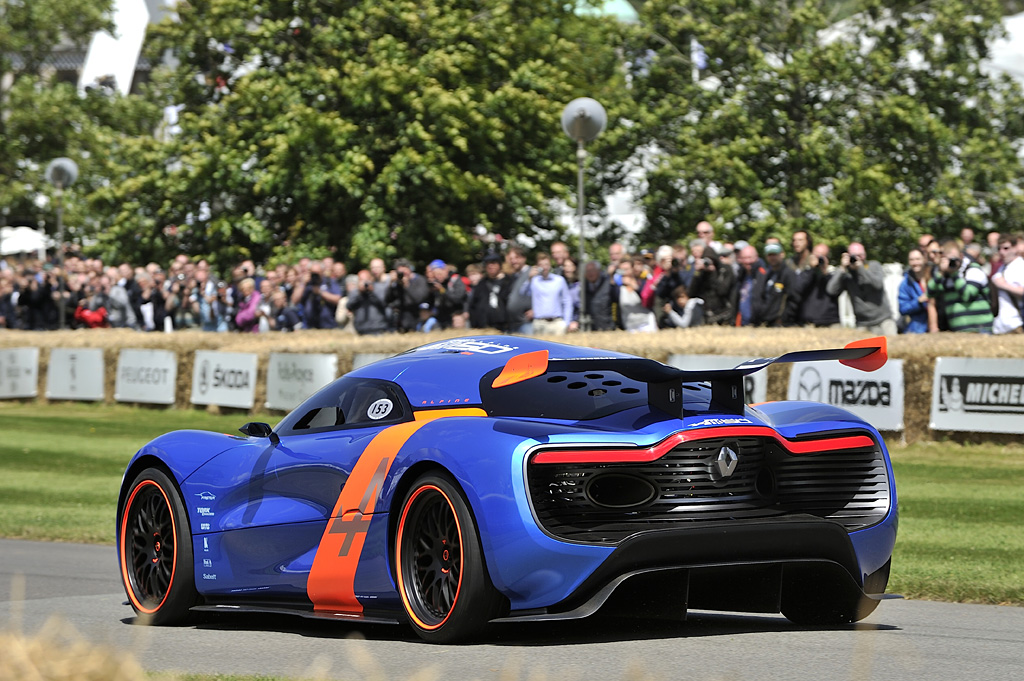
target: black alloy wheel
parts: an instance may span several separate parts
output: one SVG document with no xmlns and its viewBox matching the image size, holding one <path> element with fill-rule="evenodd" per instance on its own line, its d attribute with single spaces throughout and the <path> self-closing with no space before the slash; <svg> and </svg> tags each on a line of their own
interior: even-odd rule
<svg viewBox="0 0 1024 681">
<path fill-rule="evenodd" d="M 176 487 L 164 473 L 157 469 L 147 469 L 140 474 L 131 485 L 119 527 L 119 554 L 122 578 L 130 603 L 144 624 L 177 624 L 188 620 L 189 609 L 197 602 L 194 580 L 193 552 L 187 518 Z"/>
<path fill-rule="evenodd" d="M 456 483 L 444 474 L 433 474 L 417 479 L 402 505 L 397 531 L 395 555 L 400 596 L 412 626 L 422 638 L 430 642 L 449 643 L 463 641 L 483 633 L 489 620 L 499 615 L 503 598 L 495 591 L 487 575 L 473 517 Z"/>
</svg>

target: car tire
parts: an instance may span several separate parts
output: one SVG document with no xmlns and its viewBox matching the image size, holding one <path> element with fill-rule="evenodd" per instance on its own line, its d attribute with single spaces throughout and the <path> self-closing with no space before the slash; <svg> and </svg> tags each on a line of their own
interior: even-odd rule
<svg viewBox="0 0 1024 681">
<path fill-rule="evenodd" d="M 156 468 L 150 468 L 141 472 L 131 484 L 119 526 L 119 557 L 122 579 L 129 601 L 142 623 L 156 625 L 186 624 L 190 619 L 190 610 L 198 601 L 195 582 L 192 540 L 187 516 L 177 487 L 164 472 Z"/>
<path fill-rule="evenodd" d="M 436 643 L 462 642 L 482 636 L 488 622 L 499 615 L 503 600 L 491 583 L 486 571 L 475 522 L 469 507 L 456 482 L 446 474 L 432 473 L 417 479 L 402 503 L 395 539 L 395 554 L 398 589 L 404 609 L 416 633 L 426 641 Z"/>
</svg>

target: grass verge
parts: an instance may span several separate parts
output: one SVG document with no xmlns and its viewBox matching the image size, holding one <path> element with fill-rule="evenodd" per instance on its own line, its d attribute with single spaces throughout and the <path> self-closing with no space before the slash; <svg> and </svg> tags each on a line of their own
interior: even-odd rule
<svg viewBox="0 0 1024 681">
<path fill-rule="evenodd" d="M 951 601 L 1024 605 L 1024 487 L 1024 445 L 963 445 L 948 443 L 919 443 L 892 449 L 900 506 L 900 527 L 889 590 L 913 598 Z M 125 465 L 138 448 L 161 433 L 186 427 L 232 433 L 249 418 L 245 415 L 216 415 L 196 410 L 164 410 L 72 403 L 45 405 L 0 403 L 0 537 L 112 544 L 117 492 Z"/>
</svg>

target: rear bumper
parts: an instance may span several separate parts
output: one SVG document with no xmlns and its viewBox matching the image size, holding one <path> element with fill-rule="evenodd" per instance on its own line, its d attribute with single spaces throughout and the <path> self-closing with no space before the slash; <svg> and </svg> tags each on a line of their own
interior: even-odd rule
<svg viewBox="0 0 1024 681">
<path fill-rule="evenodd" d="M 649 616 L 684 615 L 687 607 L 758 612 L 778 612 L 784 590 L 798 588 L 803 580 L 825 580 L 836 589 L 857 598 L 878 586 L 879 576 L 862 576 L 851 537 L 840 524 L 809 516 L 795 516 L 790 518 L 759 521 L 704 524 L 694 528 L 643 532 L 626 539 L 567 597 L 549 607 L 512 611 L 505 620 L 545 620 L 585 618 L 605 606 L 636 610 Z M 888 567 L 886 563 L 879 590 L 884 590 Z"/>
</svg>

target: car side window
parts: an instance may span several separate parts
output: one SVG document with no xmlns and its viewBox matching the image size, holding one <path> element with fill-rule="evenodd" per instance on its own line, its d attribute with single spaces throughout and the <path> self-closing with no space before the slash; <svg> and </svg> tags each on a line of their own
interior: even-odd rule
<svg viewBox="0 0 1024 681">
<path fill-rule="evenodd" d="M 411 419 L 411 412 L 407 400 L 399 387 L 391 382 L 373 379 L 347 378 L 343 377 L 316 393 L 283 419 L 277 430 L 279 435 L 322 432 L 341 428 L 360 427 L 397 423 Z"/>
</svg>

